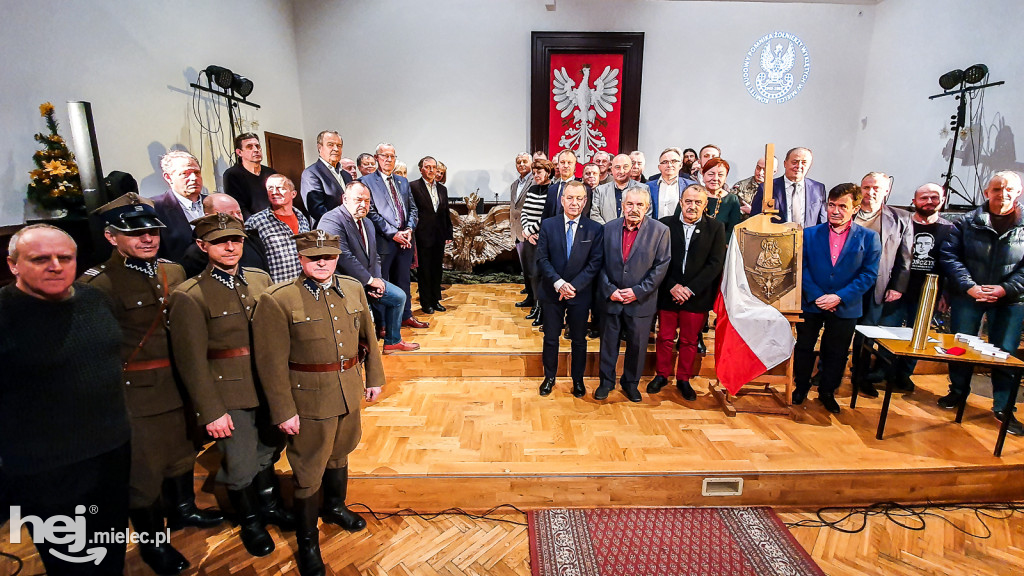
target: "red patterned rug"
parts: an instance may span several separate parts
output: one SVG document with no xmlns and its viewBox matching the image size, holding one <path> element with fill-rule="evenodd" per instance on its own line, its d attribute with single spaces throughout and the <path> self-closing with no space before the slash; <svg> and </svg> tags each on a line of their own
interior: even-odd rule
<svg viewBox="0 0 1024 576">
<path fill-rule="evenodd" d="M 668 576 L 673 575 L 700 576 L 825 576 L 822 571 L 793 537 L 771 508 L 620 508 L 616 509 L 553 509 L 528 512 L 532 575 L 537 576 Z"/>
</svg>

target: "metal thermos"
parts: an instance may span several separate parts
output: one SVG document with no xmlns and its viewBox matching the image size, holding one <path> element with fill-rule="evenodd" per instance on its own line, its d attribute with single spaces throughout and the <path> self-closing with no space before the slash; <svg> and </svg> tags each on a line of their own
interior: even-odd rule
<svg viewBox="0 0 1024 576">
<path fill-rule="evenodd" d="M 927 274 L 922 289 L 917 312 L 913 327 L 912 340 L 911 338 L 912 348 L 916 351 L 923 350 L 926 346 L 928 341 L 929 329 L 934 310 L 938 289 L 938 275 L 934 274 Z"/>
</svg>

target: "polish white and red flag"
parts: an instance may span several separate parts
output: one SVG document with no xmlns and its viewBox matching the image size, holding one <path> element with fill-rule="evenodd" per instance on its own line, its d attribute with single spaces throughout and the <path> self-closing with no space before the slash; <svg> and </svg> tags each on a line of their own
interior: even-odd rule
<svg viewBox="0 0 1024 576">
<path fill-rule="evenodd" d="M 737 239 L 738 234 L 734 233 L 728 249 L 721 288 L 714 307 L 717 316 L 714 341 L 716 374 L 719 381 L 734 396 L 743 386 L 791 357 L 795 343 L 790 323 L 782 313 L 753 294 L 746 276 L 742 256 Z"/>
</svg>

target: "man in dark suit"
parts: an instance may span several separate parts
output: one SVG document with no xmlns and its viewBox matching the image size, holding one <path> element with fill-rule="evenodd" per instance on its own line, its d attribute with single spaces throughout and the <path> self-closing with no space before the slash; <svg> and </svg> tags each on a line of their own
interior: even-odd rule
<svg viewBox="0 0 1024 576">
<path fill-rule="evenodd" d="M 821 379 L 817 398 L 830 413 L 838 414 L 840 409 L 833 395 L 839 386 L 847 363 L 851 341 L 858 319 L 862 314 L 864 294 L 872 290 L 877 278 L 881 246 L 877 232 L 853 223 L 853 216 L 861 205 L 862 195 L 860 187 L 850 182 L 835 186 L 829 191 L 827 204 L 828 222 L 803 229 L 803 239 L 802 309 L 805 320 L 797 325 L 797 338 L 794 355 L 794 381 L 793 404 L 803 404 L 810 387 L 810 379 L 814 361 L 814 348 L 820 332 Z"/>
<path fill-rule="evenodd" d="M 402 312 L 405 305 L 405 294 L 400 288 L 382 278 L 380 257 L 376 249 L 376 240 L 373 224 L 366 217 L 370 207 L 370 191 L 361 181 L 355 181 L 346 186 L 342 204 L 326 213 L 318 224 L 318 228 L 340 238 L 341 253 L 337 268 L 338 272 L 358 280 L 363 286 L 371 306 L 378 308 L 384 325 L 384 353 L 389 354 L 396 351 L 410 351 L 418 349 L 421 345 L 403 341 L 401 331 Z"/>
<path fill-rule="evenodd" d="M 822 183 L 805 177 L 812 163 L 812 153 L 808 148 L 798 147 L 788 151 L 784 163 L 785 175 L 775 179 L 773 185 L 773 197 L 778 214 L 782 222 L 794 222 L 805 228 L 826 222 L 825 187 Z M 750 216 L 761 213 L 763 205 L 764 186 L 760 184 L 751 202 Z"/>
<path fill-rule="evenodd" d="M 343 141 L 338 131 L 324 130 L 317 135 L 318 160 L 303 170 L 300 183 L 300 193 L 304 199 L 308 214 L 315 222 L 329 210 L 340 205 L 345 186 L 352 181 L 352 176 L 341 167 L 340 161 L 342 156 Z"/>
<path fill-rule="evenodd" d="M 410 269 L 413 258 L 413 235 L 419 219 L 418 208 L 412 198 L 407 178 L 393 174 L 396 158 L 395 148 L 391 144 L 381 142 L 375 150 L 378 171 L 363 176 L 360 180 L 371 190 L 371 205 L 368 217 L 376 228 L 377 249 L 380 256 L 383 278 L 401 288 L 406 293 L 406 301 L 403 313 L 403 325 L 415 328 L 427 328 L 430 324 L 416 320 L 411 313 L 411 290 Z"/>
<path fill-rule="evenodd" d="M 448 192 L 445 186 L 435 182 L 437 163 L 434 158 L 427 156 L 420 160 L 418 166 L 422 177 L 410 183 L 410 189 L 420 217 L 415 231 L 416 247 L 419 262 L 418 273 L 418 289 L 421 308 L 425 314 L 431 314 L 435 311 L 447 311 L 440 301 L 442 297 L 441 290 L 443 262 L 446 244 L 453 240 L 453 227 L 449 210 Z"/>
<path fill-rule="evenodd" d="M 639 402 L 643 399 L 638 390 L 639 379 L 643 372 L 650 330 L 656 310 L 658 289 L 666 274 L 671 257 L 669 231 L 667 226 L 646 216 L 650 206 L 650 193 L 640 186 L 624 190 L 622 200 L 622 217 L 612 220 L 605 225 L 603 242 L 604 261 L 599 277 L 599 293 L 605 307 L 602 317 L 602 328 L 600 352 L 600 385 L 593 395 L 596 400 L 605 400 L 615 384 L 615 374 L 621 334 L 626 336 L 626 346 L 623 373 L 620 380 L 624 393 L 630 401 Z"/>
<path fill-rule="evenodd" d="M 703 186 L 693 184 L 685 188 L 679 202 L 681 209 L 680 216 L 670 215 L 660 219 L 669 229 L 671 249 L 671 262 L 658 294 L 658 310 L 659 326 L 656 344 L 656 376 L 647 386 L 647 393 L 657 393 L 666 385 L 673 372 L 672 360 L 678 332 L 678 356 L 675 369 L 676 385 L 685 400 L 694 401 L 697 395 L 690 384 L 690 379 L 699 373 L 699 362 L 694 368 L 694 362 L 698 355 L 698 341 L 719 290 L 727 246 L 724 224 L 705 215 L 707 192 Z"/>
<path fill-rule="evenodd" d="M 861 179 L 862 203 L 854 219 L 855 224 L 871 229 L 880 235 L 881 249 L 878 276 L 874 287 L 865 294 L 862 313 L 858 325 L 879 325 L 884 304 L 899 300 L 907 290 L 910 274 L 910 265 L 912 260 L 913 228 L 909 213 L 903 210 L 890 207 L 884 203 L 891 189 L 891 178 L 882 172 L 871 172 Z M 875 399 L 879 394 L 871 381 L 881 381 L 883 372 L 880 365 L 878 371 L 862 381 L 859 392 Z M 858 334 L 854 337 L 854 350 L 859 350 L 862 336 Z M 853 363 L 858 364 L 860 355 L 854 355 Z"/>
<path fill-rule="evenodd" d="M 543 220 L 537 244 L 537 263 L 541 279 L 538 285 L 544 329 L 543 360 L 545 377 L 539 391 L 541 396 L 548 396 L 553 389 L 558 362 L 559 339 L 566 317 L 570 326 L 572 394 L 576 397 L 583 397 L 586 391 L 583 379 L 586 362 L 586 347 L 587 325 L 593 293 L 592 286 L 603 263 L 603 226 L 582 216 L 586 200 L 585 186 L 579 182 L 569 182 L 562 194 L 563 215 Z"/>
<path fill-rule="evenodd" d="M 167 226 L 161 233 L 159 256 L 174 262 L 180 262 L 187 248 L 193 244 L 193 229 L 190 222 L 203 216 L 203 182 L 200 165 L 197 159 L 189 153 L 181 150 L 174 150 L 161 157 L 161 166 L 164 180 L 169 184 L 169 190 L 160 196 L 153 198 L 154 207 L 159 219 Z"/>
<path fill-rule="evenodd" d="M 567 184 L 576 180 L 575 173 L 577 158 L 573 151 L 567 149 L 560 151 L 556 157 L 556 169 L 557 177 L 552 180 L 548 187 L 547 197 L 542 218 L 546 219 L 561 214 L 562 210 L 561 198 Z"/>
</svg>

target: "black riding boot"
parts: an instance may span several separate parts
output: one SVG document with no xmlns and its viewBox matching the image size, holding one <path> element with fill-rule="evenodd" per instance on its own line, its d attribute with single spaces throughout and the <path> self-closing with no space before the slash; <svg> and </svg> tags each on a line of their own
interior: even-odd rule
<svg viewBox="0 0 1024 576">
<path fill-rule="evenodd" d="M 228 490 L 228 496 L 235 511 L 240 530 L 240 536 L 245 548 L 252 556 L 261 557 L 270 554 L 275 549 L 275 543 L 263 524 L 259 514 L 255 490 L 251 484 L 240 490 Z"/>
<path fill-rule="evenodd" d="M 332 469 L 326 469 L 323 480 L 325 493 L 323 515 L 324 520 L 338 525 L 349 531 L 360 531 L 366 527 L 366 522 L 362 517 L 348 509 L 345 503 L 347 492 L 348 471 L 347 467 Z"/>
<path fill-rule="evenodd" d="M 182 555 L 168 542 L 157 545 L 153 540 L 157 534 L 166 535 L 164 517 L 159 499 L 148 507 L 129 510 L 129 517 L 135 531 L 145 538 L 141 538 L 138 547 L 143 561 L 157 574 L 161 576 L 176 576 L 191 565 L 188 560 Z"/>
<path fill-rule="evenodd" d="M 320 552 L 318 523 L 319 515 L 319 493 L 312 496 L 304 499 L 294 497 L 294 513 L 296 520 L 296 540 L 298 547 L 296 554 L 296 562 L 301 576 L 325 576 L 325 566 Z"/>
<path fill-rule="evenodd" d="M 168 506 L 168 527 L 172 530 L 178 530 L 186 526 L 192 526 L 202 528 L 214 527 L 224 522 L 224 517 L 221 511 L 215 509 L 199 510 L 195 503 L 194 480 L 194 472 L 190 471 L 180 476 L 165 479 L 163 485 L 164 496 Z"/>
<path fill-rule="evenodd" d="M 277 525 L 282 531 L 295 531 L 295 517 L 286 507 L 280 493 L 280 484 L 273 466 L 269 466 L 256 475 L 253 481 L 253 485 L 259 502 L 259 511 L 264 523 Z"/>
</svg>

